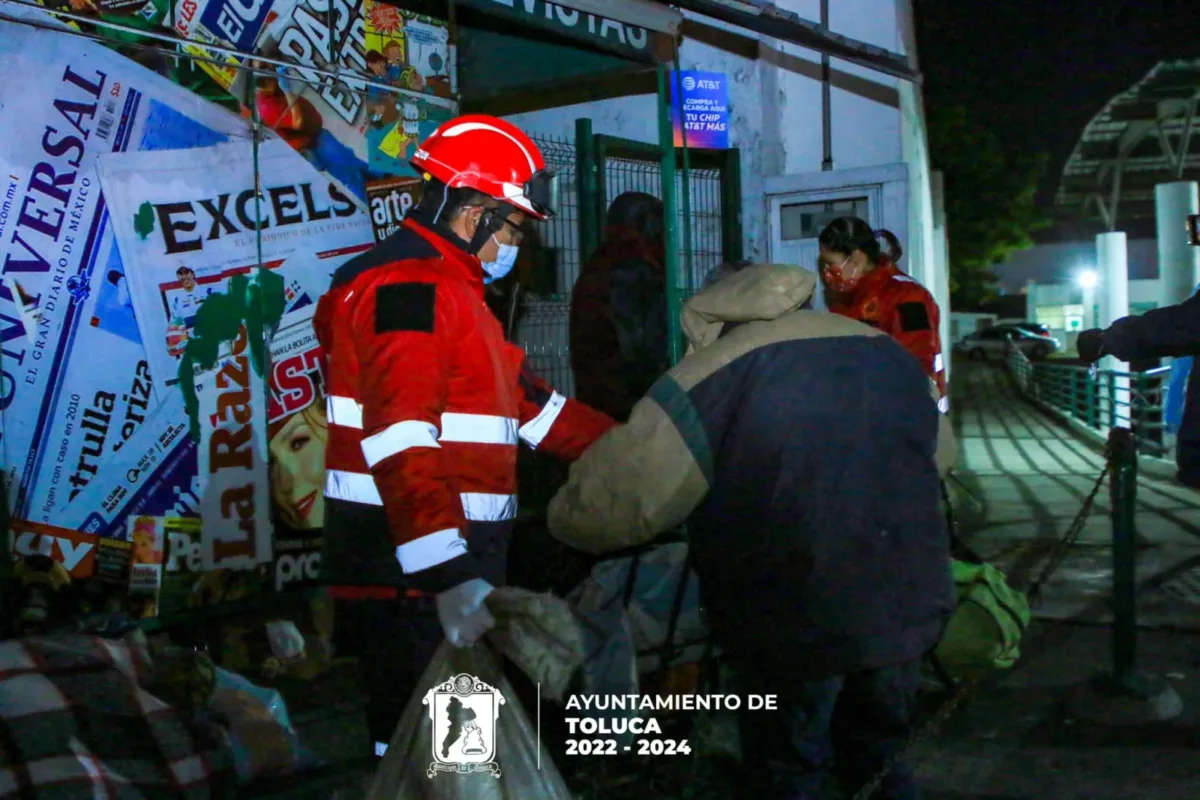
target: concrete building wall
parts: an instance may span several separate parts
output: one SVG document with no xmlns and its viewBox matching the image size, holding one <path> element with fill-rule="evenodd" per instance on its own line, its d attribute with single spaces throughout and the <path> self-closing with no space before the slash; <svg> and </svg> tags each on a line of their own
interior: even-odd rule
<svg viewBox="0 0 1200 800">
<path fill-rule="evenodd" d="M 757 58 L 750 58 L 689 38 L 679 48 L 682 69 L 721 72 L 728 77 L 730 112 L 730 146 L 740 149 L 742 204 L 743 251 L 747 259 L 763 262 L 769 260 L 813 268 L 817 259 L 815 239 L 782 241 L 779 209 L 787 204 L 823 202 L 841 193 L 842 198 L 870 196 L 872 224 L 895 232 L 906 251 L 900 265 L 933 292 L 945 317 L 950 313 L 945 259 L 938 256 L 923 99 L 918 86 L 833 58 L 830 105 L 833 170 L 823 171 L 823 114 L 820 54 L 688 13 L 697 23 L 735 33 L 744 42 L 757 40 Z M 591 118 L 594 132 L 654 143 L 658 137 L 656 96 L 643 95 L 587 103 L 511 116 L 512 121 L 532 133 L 572 140 L 577 118 Z M 830 0 L 830 27 L 834 32 L 916 58 L 911 0 Z M 777 5 L 815 22 L 820 19 L 820 0 L 778 0 Z M 545 343 L 546 352 L 562 353 L 558 341 Z M 944 348 L 950 348 L 948 318 L 943 327 Z M 560 279 L 561 292 L 570 285 Z"/>
<path fill-rule="evenodd" d="M 777 173 L 780 168 L 780 109 L 786 99 L 777 88 L 776 67 L 762 59 L 748 59 L 688 38 L 679 49 L 682 69 L 721 72 L 729 77 L 730 129 L 730 146 L 741 150 L 744 250 L 746 258 L 758 260 L 767 258 L 767 240 L 763 182 L 764 176 Z M 595 133 L 648 142 L 658 142 L 658 109 L 656 95 L 641 95 L 566 106 L 507 117 L 515 124 L 532 133 L 570 139 L 574 136 L 575 120 L 590 117 Z M 737 30 L 711 19 L 704 18 L 705 24 L 729 30 Z M 815 123 L 820 138 L 819 111 Z"/>
<path fill-rule="evenodd" d="M 843 170 L 902 162 L 901 121 L 896 105 L 882 104 L 835 85 L 831 90 L 831 107 L 834 169 Z M 781 72 L 779 84 L 786 101 L 780 117 L 787 132 L 784 172 L 794 174 L 821 171 L 823 151 L 821 120 L 822 108 L 821 83 L 808 75 L 785 69 Z M 899 52 L 904 52 L 898 25 L 897 2 L 893 0 L 829 0 L 830 29 L 844 36 Z M 830 64 L 836 70 L 862 79 L 895 92 L 901 81 L 834 58 Z M 809 20 L 820 21 L 820 0 L 786 0 L 776 4 Z M 816 64 L 820 64 L 820 53 L 776 42 L 775 47 L 788 55 Z"/>
<path fill-rule="evenodd" d="M 693 17 L 708 25 L 759 39 L 760 58 L 748 59 L 688 38 L 680 48 L 682 69 L 722 72 L 728 76 L 731 119 L 730 145 L 741 150 L 744 248 L 747 259 L 766 260 L 770 249 L 764 180 L 771 176 L 820 172 L 822 159 L 822 101 L 819 74 L 820 54 L 725 25 L 709 18 Z M 837 171 L 904 163 L 916 174 L 909 192 L 909 204 L 915 206 L 919 221 L 895 231 L 912 257 L 905 259 L 916 275 L 929 285 L 932 259 L 931 208 L 921 93 L 913 85 L 834 58 L 831 68 L 868 84 L 865 91 L 848 91 L 835 85 L 830 91 L 834 166 Z M 510 120 L 534 133 L 572 138 L 576 118 L 591 117 L 595 132 L 644 141 L 657 141 L 656 97 L 648 95 L 593 102 L 511 116 Z M 830 27 L 840 34 L 900 52 L 912 52 L 911 16 L 907 0 L 845 0 L 830 3 Z M 819 19 L 819 0 L 785 0 L 777 5 L 814 21 Z"/>
</svg>

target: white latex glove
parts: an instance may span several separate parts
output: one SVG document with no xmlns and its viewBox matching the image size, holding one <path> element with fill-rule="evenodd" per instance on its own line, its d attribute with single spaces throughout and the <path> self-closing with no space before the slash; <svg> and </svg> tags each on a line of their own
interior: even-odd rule
<svg viewBox="0 0 1200 800">
<path fill-rule="evenodd" d="M 467 647 L 476 643 L 495 624 L 495 620 L 483 601 L 495 588 L 485 580 L 476 578 L 467 581 L 438 595 L 436 599 L 437 613 L 447 640 L 454 647 Z"/>
</svg>

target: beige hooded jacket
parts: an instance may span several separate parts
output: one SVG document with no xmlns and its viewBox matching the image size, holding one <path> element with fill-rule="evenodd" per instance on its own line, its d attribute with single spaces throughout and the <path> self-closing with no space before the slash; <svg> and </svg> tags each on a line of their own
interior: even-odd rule
<svg viewBox="0 0 1200 800">
<path fill-rule="evenodd" d="M 627 424 L 617 426 L 595 442 L 571 468 L 568 482 L 550 503 L 548 518 L 551 533 L 562 542 L 588 552 L 599 554 L 647 543 L 659 534 L 683 522 L 709 492 L 712 475 L 713 450 L 704 443 L 697 418 L 687 423 L 686 393 L 710 375 L 756 349 L 792 340 L 887 335 L 855 320 L 827 313 L 799 309 L 812 295 L 818 278 L 811 271 L 787 265 L 749 266 L 707 288 L 687 301 L 681 320 L 689 343 L 688 354 L 635 406 Z M 944 476 L 953 466 L 956 448 L 948 418 L 939 415 L 935 458 L 938 474 Z M 929 382 L 930 404 L 936 404 L 939 395 L 935 383 Z M 726 324 L 738 326 L 722 335 Z"/>
</svg>

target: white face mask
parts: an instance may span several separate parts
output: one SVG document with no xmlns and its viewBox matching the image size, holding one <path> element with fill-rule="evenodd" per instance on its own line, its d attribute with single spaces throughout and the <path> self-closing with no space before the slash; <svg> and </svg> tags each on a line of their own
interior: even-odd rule
<svg viewBox="0 0 1200 800">
<path fill-rule="evenodd" d="M 498 250 L 496 260 L 489 262 L 482 262 L 482 266 L 485 273 L 484 283 L 489 284 L 494 281 L 501 279 L 508 275 L 514 267 L 519 249 L 516 245 L 500 243 L 493 234 L 491 238 L 497 244 Z"/>
</svg>

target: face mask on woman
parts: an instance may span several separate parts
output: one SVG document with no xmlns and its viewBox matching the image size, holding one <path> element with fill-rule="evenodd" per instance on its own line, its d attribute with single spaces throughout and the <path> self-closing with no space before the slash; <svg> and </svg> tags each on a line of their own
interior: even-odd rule
<svg viewBox="0 0 1200 800">
<path fill-rule="evenodd" d="M 851 257 L 847 256 L 839 265 L 835 266 L 826 264 L 821 267 L 820 273 L 827 289 L 837 293 L 848 293 L 853 291 L 861 280 L 862 275 L 852 273 L 856 271 L 852 268 L 848 271 L 846 267 Z"/>
</svg>

